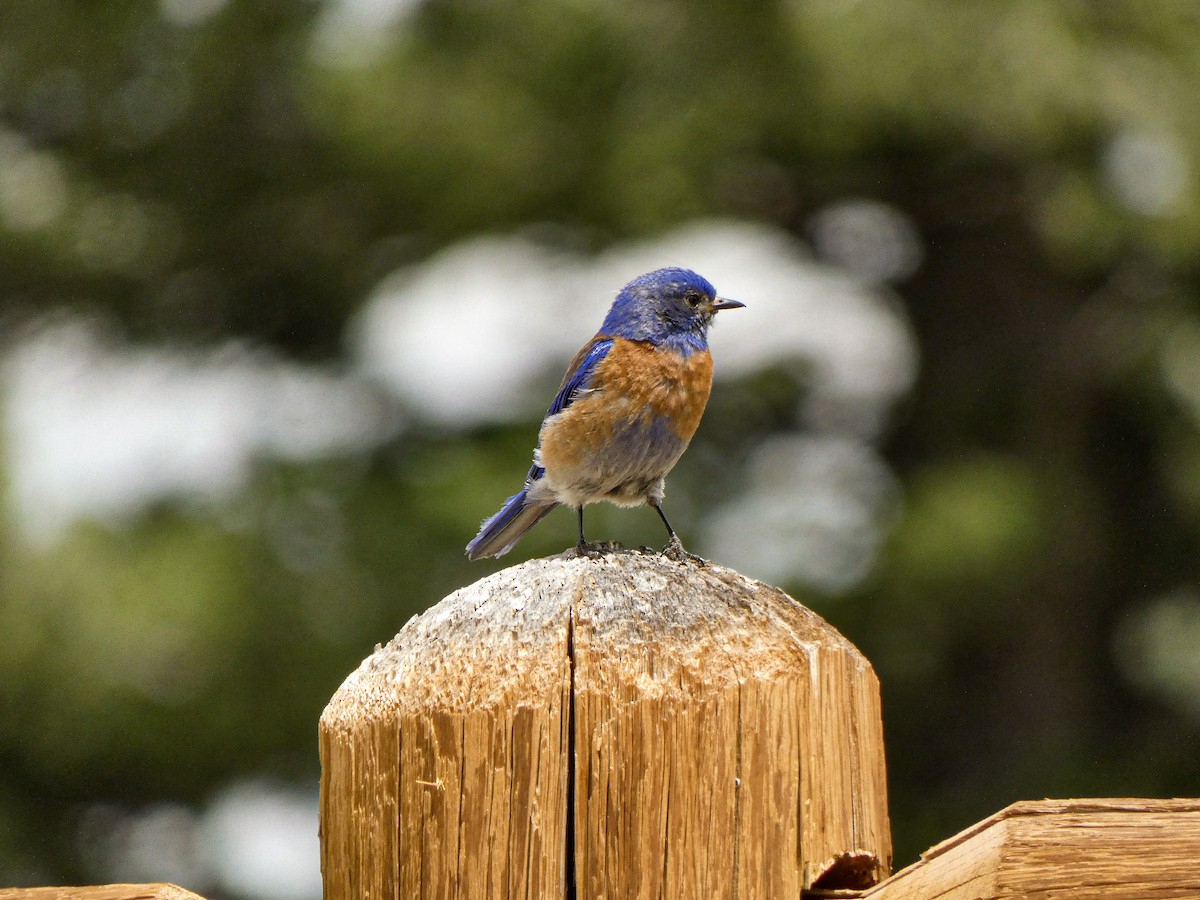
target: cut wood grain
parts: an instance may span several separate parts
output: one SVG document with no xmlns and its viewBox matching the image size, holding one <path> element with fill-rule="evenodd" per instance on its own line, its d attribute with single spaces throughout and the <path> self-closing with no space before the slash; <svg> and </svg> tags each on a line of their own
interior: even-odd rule
<svg viewBox="0 0 1200 900">
<path fill-rule="evenodd" d="M 43 887 L 0 889 L 0 900 L 204 900 L 200 896 L 175 885 L 166 883 L 147 884 L 114 884 L 99 886 Z"/>
<path fill-rule="evenodd" d="M 865 900 L 1003 900 L 1014 897 L 1035 900 L 1157 900 L 1200 897 L 1200 800 L 1091 799 L 1018 802 L 928 850 L 921 860 L 860 895 Z"/>
<path fill-rule="evenodd" d="M 322 864 L 327 898 L 464 897 L 479 898 L 794 897 L 819 879 L 827 887 L 866 887 L 887 873 L 891 856 L 878 684 L 868 661 L 827 623 L 780 591 L 721 567 L 621 551 L 601 557 L 533 560 L 463 588 L 411 622 L 349 677 L 330 702 L 320 722 L 322 769 Z"/>
</svg>

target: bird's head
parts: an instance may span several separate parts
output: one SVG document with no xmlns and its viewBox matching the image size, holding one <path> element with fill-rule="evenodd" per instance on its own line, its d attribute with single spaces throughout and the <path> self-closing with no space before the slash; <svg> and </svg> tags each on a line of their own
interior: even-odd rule
<svg viewBox="0 0 1200 900">
<path fill-rule="evenodd" d="M 744 307 L 743 303 L 718 297 L 714 288 L 706 279 L 691 270 L 680 268 L 662 268 L 638 277 L 622 288 L 612 306 L 601 329 L 602 334 L 661 344 L 678 342 L 694 349 L 705 349 L 707 330 L 718 310 Z"/>
</svg>

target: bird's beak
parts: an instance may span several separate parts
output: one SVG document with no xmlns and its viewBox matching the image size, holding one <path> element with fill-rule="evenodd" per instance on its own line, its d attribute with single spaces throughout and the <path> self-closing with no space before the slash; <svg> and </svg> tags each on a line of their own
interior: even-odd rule
<svg viewBox="0 0 1200 900">
<path fill-rule="evenodd" d="M 711 307 L 713 311 L 737 308 L 744 308 L 745 304 L 739 301 L 718 297 Z"/>
</svg>

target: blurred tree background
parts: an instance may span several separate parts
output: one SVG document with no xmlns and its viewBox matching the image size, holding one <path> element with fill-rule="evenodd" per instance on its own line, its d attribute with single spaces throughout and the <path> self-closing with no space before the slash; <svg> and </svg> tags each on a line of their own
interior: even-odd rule
<svg viewBox="0 0 1200 900">
<path fill-rule="evenodd" d="M 876 665 L 882 682 L 898 864 L 1008 802 L 1047 796 L 1200 795 L 1200 104 L 1200 11 L 1174 2 L 851 0 L 587 3 L 576 0 L 161 0 L 157 3 L 11 0 L 0 6 L 0 335 L 7 509 L 0 541 L 0 884 L 172 879 L 215 896 L 313 896 L 312 876 L 260 878 L 220 848 L 255 823 L 307 835 L 296 866 L 315 871 L 316 717 L 342 678 L 414 613 L 497 567 L 467 564 L 462 546 L 524 474 L 540 414 L 572 349 L 587 339 L 621 281 L 610 248 L 657 245 L 693 222 L 743 222 L 789 241 L 801 264 L 866 290 L 912 343 L 917 374 L 871 422 L 812 405 L 813 366 L 747 362 L 720 383 L 696 443 L 671 480 L 671 503 L 685 540 L 727 564 L 716 514 L 800 459 L 838 517 L 872 483 L 858 560 L 822 579 L 800 564 L 766 572 L 848 634 Z M 444 288 L 425 378 L 434 386 L 472 321 L 503 304 L 533 344 L 548 326 L 567 335 L 525 400 L 496 416 L 430 414 L 361 364 L 371 304 L 391 291 L 403 316 L 416 282 Z M 603 284 L 546 326 L 537 297 L 505 293 L 526 252 L 575 261 L 610 259 Z M 515 235 L 494 268 L 468 279 L 445 260 L 482 236 Z M 631 544 L 660 540 L 654 516 L 603 510 L 591 528 Z M 813 434 L 857 448 L 865 481 L 815 465 Z M 505 563 L 569 546 L 567 515 L 542 525 Z M 733 272 L 716 286 L 761 311 L 742 343 L 782 327 Z M 488 353 L 498 372 L 535 352 L 515 330 Z M 820 555 L 782 529 L 764 539 L 774 560 Z M 114 485 L 105 462 L 133 453 L 132 475 Z M 239 442 L 211 443 L 236 413 Z M 736 331 L 715 334 L 717 365 Z M 869 334 L 843 338 L 871 355 Z"/>
</svg>

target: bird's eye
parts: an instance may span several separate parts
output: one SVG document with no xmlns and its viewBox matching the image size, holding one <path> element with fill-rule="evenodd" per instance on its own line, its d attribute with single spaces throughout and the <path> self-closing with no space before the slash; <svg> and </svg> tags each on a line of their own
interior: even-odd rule
<svg viewBox="0 0 1200 900">
<path fill-rule="evenodd" d="M 691 308 L 695 308 L 699 306 L 701 302 L 701 296 L 698 292 L 690 290 L 685 293 L 683 298 L 686 304 Z"/>
</svg>

